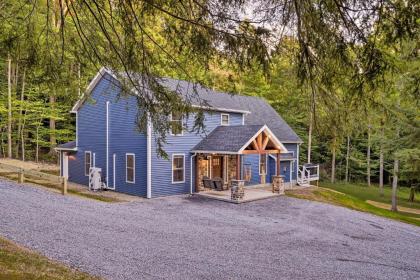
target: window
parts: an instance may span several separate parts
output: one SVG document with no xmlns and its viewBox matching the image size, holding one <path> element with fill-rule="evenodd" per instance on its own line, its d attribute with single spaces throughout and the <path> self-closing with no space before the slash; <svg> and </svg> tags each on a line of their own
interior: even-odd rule
<svg viewBox="0 0 420 280">
<path fill-rule="evenodd" d="M 84 163 L 85 167 L 85 176 L 89 176 L 90 168 L 92 166 L 92 162 L 91 153 L 90 151 L 85 151 L 85 159 Z"/>
<path fill-rule="evenodd" d="M 266 154 L 260 154 L 259 167 L 259 174 L 261 175 L 265 175 L 267 174 L 266 170 L 267 156 Z"/>
<path fill-rule="evenodd" d="M 129 183 L 135 183 L 135 155 L 133 154 L 128 154 L 127 152 L 126 157 L 126 182 Z"/>
<path fill-rule="evenodd" d="M 182 113 L 172 113 L 170 117 L 171 135 L 177 136 L 183 134 L 183 118 Z"/>
<path fill-rule="evenodd" d="M 230 125 L 229 124 L 229 114 L 221 114 L 221 125 L 226 126 Z"/>
<path fill-rule="evenodd" d="M 174 154 L 172 157 L 172 183 L 183 183 L 184 181 L 184 171 L 185 159 L 183 153 L 182 155 L 178 154 L 179 155 Z"/>
</svg>

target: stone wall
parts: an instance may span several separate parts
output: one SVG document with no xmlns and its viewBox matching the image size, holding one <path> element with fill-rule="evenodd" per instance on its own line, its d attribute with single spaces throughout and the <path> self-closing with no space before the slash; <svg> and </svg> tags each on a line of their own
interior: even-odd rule
<svg viewBox="0 0 420 280">
<path fill-rule="evenodd" d="M 208 170 L 210 170 L 210 160 L 207 159 L 207 155 L 197 155 L 195 160 L 198 160 L 198 190 L 203 192 L 204 188 L 202 180 L 204 176 L 206 176 L 210 177 L 208 173 Z M 236 159 L 237 161 L 236 155 L 226 155 L 228 168 L 227 169 L 227 186 L 230 187 L 232 179 L 236 179 Z"/>
<path fill-rule="evenodd" d="M 198 159 L 198 189 L 199 191 L 203 191 L 204 189 L 203 182 L 202 180 L 204 176 L 209 176 L 208 171 L 210 162 L 205 155 L 197 155 L 196 158 L 197 161 Z"/>
</svg>

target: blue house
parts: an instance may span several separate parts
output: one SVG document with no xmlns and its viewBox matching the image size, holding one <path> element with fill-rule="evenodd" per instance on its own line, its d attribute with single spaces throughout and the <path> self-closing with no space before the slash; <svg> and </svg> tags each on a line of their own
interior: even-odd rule
<svg viewBox="0 0 420 280">
<path fill-rule="evenodd" d="M 151 123 L 147 124 L 147 133 L 138 132 L 136 121 L 138 109 L 135 97 L 121 97 L 117 79 L 110 70 L 102 68 L 93 79 L 83 97 L 76 103 L 71 112 L 76 116 L 76 141 L 57 146 L 57 150 L 60 154 L 60 171 L 69 181 L 88 186 L 90 167 L 101 167 L 103 179 L 109 189 L 128 194 L 143 196 L 148 198 L 205 191 L 203 178 L 219 178 L 228 187 L 232 179 L 244 179 L 246 185 L 270 184 L 273 175 L 283 175 L 286 185 L 292 186 L 298 182 L 299 150 L 299 146 L 302 142 L 298 136 L 267 102 L 260 98 L 223 93 L 199 86 L 195 88 L 199 98 L 208 104 L 204 110 L 206 132 L 201 135 L 189 132 L 194 120 L 193 116 L 186 117 L 175 113 L 168 117 L 173 124 L 164 149 L 170 159 L 159 158 L 156 151 L 155 137 Z M 163 85 L 169 89 L 180 91 L 182 95 L 193 89 L 190 82 L 171 79 L 163 79 Z M 193 106 L 199 107 L 203 103 L 193 101 Z"/>
</svg>

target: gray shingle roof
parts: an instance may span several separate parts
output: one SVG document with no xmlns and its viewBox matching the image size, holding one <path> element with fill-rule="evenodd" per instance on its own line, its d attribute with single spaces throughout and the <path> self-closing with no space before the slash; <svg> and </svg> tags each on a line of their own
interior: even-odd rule
<svg viewBox="0 0 420 280">
<path fill-rule="evenodd" d="M 63 144 L 58 145 L 56 148 L 58 150 L 69 150 L 76 149 L 76 143 L 75 141 L 71 141 Z"/>
<path fill-rule="evenodd" d="M 301 143 L 302 141 L 299 137 L 283 119 L 266 101 L 261 98 L 236 94 L 232 94 L 220 92 L 204 87 L 196 83 L 168 78 L 161 78 L 162 84 L 170 90 L 175 91 L 183 96 L 185 100 L 190 101 L 192 105 L 203 106 L 207 106 L 215 110 L 225 109 L 227 111 L 232 111 L 251 112 L 245 116 L 245 125 L 267 125 L 277 138 L 283 143 Z M 112 75 L 112 71 L 102 68 L 101 75 L 95 77 L 89 88 L 93 88 L 96 83 L 107 70 Z M 72 110 L 73 113 L 82 105 L 87 95 L 76 103 Z"/>
<path fill-rule="evenodd" d="M 190 82 L 166 78 L 163 80 L 163 84 L 169 89 L 177 92 L 183 95 L 185 99 L 190 100 L 193 105 L 198 105 L 202 106 L 202 100 L 206 101 L 206 105 L 215 109 L 220 108 L 243 111 L 249 111 L 245 118 L 245 125 L 267 125 L 279 140 L 284 143 L 297 142 L 303 142 L 300 138 L 275 110 L 264 100 L 262 98 L 218 92 Z"/>
<path fill-rule="evenodd" d="M 192 149 L 192 151 L 199 151 L 222 152 L 228 152 L 237 153 L 264 125 L 241 125 L 239 126 L 218 126 L 205 138 Z"/>
</svg>

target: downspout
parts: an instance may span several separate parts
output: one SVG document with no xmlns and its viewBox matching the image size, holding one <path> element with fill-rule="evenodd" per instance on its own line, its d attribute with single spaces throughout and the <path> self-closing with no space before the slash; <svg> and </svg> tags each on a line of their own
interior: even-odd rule
<svg viewBox="0 0 420 280">
<path fill-rule="evenodd" d="M 110 102 L 108 100 L 106 103 L 106 184 L 108 187 L 109 183 L 109 106 Z"/>
<path fill-rule="evenodd" d="M 151 142 L 152 132 L 152 126 L 150 118 L 150 116 L 147 112 L 147 198 L 150 199 L 152 194 L 151 195 L 152 181 L 151 175 L 152 170 L 151 165 L 152 164 L 151 157 L 151 148 L 152 140 Z"/>
<path fill-rule="evenodd" d="M 196 157 L 197 153 L 194 153 L 190 158 L 190 195 L 194 194 L 193 193 L 193 158 Z"/>
</svg>

